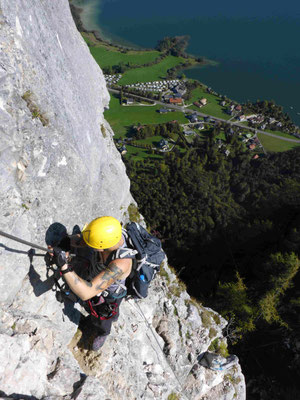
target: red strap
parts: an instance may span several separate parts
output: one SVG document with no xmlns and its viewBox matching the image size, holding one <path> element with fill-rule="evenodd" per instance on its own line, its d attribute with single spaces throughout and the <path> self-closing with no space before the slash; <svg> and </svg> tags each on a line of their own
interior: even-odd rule
<svg viewBox="0 0 300 400">
<path fill-rule="evenodd" d="M 100 318 L 99 317 L 95 310 L 94 309 L 90 300 L 88 300 L 88 304 L 90 308 L 91 315 L 95 316 L 96 318 Z"/>
<path fill-rule="evenodd" d="M 88 302 L 88 304 L 90 308 L 91 315 L 93 315 L 95 317 L 100 319 L 101 320 L 107 320 L 111 318 L 117 314 L 117 310 L 118 304 L 116 303 L 112 303 L 109 305 L 114 307 L 113 308 L 111 311 L 111 315 L 109 317 L 99 316 L 93 307 L 92 303 L 89 299 Z"/>
</svg>

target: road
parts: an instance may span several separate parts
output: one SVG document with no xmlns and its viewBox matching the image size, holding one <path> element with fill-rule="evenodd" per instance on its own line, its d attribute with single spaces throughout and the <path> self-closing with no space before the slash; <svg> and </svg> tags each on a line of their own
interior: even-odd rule
<svg viewBox="0 0 300 400">
<path fill-rule="evenodd" d="M 255 133 L 259 133 L 276 138 L 281 140 L 300 144 L 300 140 L 296 139 L 287 138 L 282 136 L 280 136 L 254 128 L 246 126 L 240 123 L 224 119 L 210 115 L 202 113 L 201 112 L 186 108 L 182 106 L 178 106 L 170 104 L 167 104 L 161 101 L 156 100 L 152 100 L 145 97 L 128 93 L 131 97 L 139 99 L 145 101 L 150 101 L 163 106 L 164 108 L 175 109 L 176 111 L 197 113 L 196 114 L 201 117 L 209 117 L 215 121 L 224 122 L 231 125 L 240 127 L 254 132 Z M 116 94 L 119 94 L 119 90 L 113 89 L 109 87 L 108 88 L 109 91 Z M 125 94 L 125 89 L 123 93 Z"/>
</svg>

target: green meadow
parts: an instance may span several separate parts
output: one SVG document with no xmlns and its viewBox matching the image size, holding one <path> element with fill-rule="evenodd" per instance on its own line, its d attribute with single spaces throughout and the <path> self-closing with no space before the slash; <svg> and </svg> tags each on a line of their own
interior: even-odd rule
<svg viewBox="0 0 300 400">
<path fill-rule="evenodd" d="M 127 152 L 126 157 L 128 157 L 132 160 L 136 161 L 140 161 L 146 158 L 158 159 L 162 159 L 164 157 L 163 156 L 156 152 L 152 152 L 151 150 L 144 149 L 135 147 L 127 144 L 126 146 Z"/>
<path fill-rule="evenodd" d="M 257 135 L 266 152 L 281 152 L 285 151 L 290 150 L 296 147 L 299 147 L 300 145 L 299 143 L 288 142 L 283 140 L 265 135 L 261 133 L 258 133 Z"/>
<path fill-rule="evenodd" d="M 192 91 L 192 98 L 185 103 L 191 104 L 196 101 L 198 101 L 203 98 L 207 98 L 207 105 L 203 106 L 204 107 L 199 108 L 193 105 L 192 105 L 188 108 L 196 110 L 202 113 L 221 118 L 228 120 L 230 119 L 230 117 L 225 111 L 226 108 L 221 106 L 220 103 L 222 100 L 221 98 L 215 95 L 206 92 L 205 88 L 196 88 L 196 89 Z"/>
<path fill-rule="evenodd" d="M 132 69 L 125 72 L 122 77 L 118 83 L 121 85 L 126 85 L 135 83 L 140 82 L 145 82 L 156 81 L 161 80 L 166 77 L 168 69 L 172 68 L 177 65 L 187 61 L 180 57 L 168 56 L 158 63 L 151 66 Z"/>
<path fill-rule="evenodd" d="M 163 107 L 159 105 L 153 106 L 140 106 L 136 105 L 128 106 L 121 106 L 118 96 L 111 94 L 111 98 L 109 106 L 109 110 L 105 110 L 104 116 L 110 124 L 115 134 L 115 138 L 121 138 L 126 136 L 132 125 L 142 124 L 154 124 L 165 123 L 176 119 L 179 123 L 186 123 L 187 121 L 183 113 L 181 112 L 170 112 L 166 114 L 160 114 L 156 111 Z"/>
<path fill-rule="evenodd" d="M 272 134 L 283 137 L 293 139 L 297 139 L 297 138 L 289 134 L 282 132 L 278 131 L 266 130 L 266 132 L 272 133 Z"/>
<path fill-rule="evenodd" d="M 86 42 L 89 46 L 90 51 L 94 58 L 101 68 L 109 66 L 117 65 L 122 62 L 128 64 L 143 65 L 154 61 L 158 58 L 161 53 L 155 50 L 151 51 L 137 51 L 131 50 L 123 53 L 117 48 L 95 40 L 92 34 L 83 33 L 83 37 Z"/>
</svg>

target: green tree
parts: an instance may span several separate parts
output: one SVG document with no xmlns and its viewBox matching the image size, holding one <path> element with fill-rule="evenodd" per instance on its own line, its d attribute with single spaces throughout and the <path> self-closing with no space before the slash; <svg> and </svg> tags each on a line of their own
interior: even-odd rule
<svg viewBox="0 0 300 400">
<path fill-rule="evenodd" d="M 269 260 L 264 267 L 264 275 L 263 275 L 265 283 L 268 289 L 264 295 L 260 298 L 259 304 L 260 316 L 269 324 L 276 322 L 287 327 L 287 323 L 281 318 L 279 310 L 286 292 L 293 284 L 293 280 L 299 269 L 299 260 L 295 253 L 284 253 L 286 254 L 277 253 L 271 255 Z"/>
</svg>

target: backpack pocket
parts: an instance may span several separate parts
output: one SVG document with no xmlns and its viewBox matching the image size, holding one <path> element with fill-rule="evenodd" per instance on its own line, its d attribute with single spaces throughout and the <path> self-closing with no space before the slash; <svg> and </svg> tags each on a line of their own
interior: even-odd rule
<svg viewBox="0 0 300 400">
<path fill-rule="evenodd" d="M 134 277 L 131 282 L 131 289 L 133 290 L 133 294 L 138 297 L 141 298 L 146 298 L 148 294 L 148 290 L 150 283 L 152 280 L 156 271 L 152 268 L 145 265 L 143 265 L 138 272 Z"/>
</svg>

